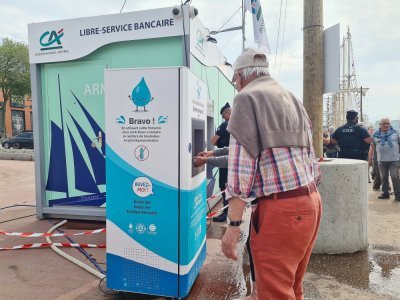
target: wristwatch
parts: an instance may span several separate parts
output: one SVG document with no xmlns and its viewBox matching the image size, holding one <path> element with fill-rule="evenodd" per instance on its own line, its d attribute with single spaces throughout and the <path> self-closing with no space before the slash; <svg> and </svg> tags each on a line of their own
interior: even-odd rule
<svg viewBox="0 0 400 300">
<path fill-rule="evenodd" d="M 235 227 L 239 227 L 242 223 L 242 220 L 236 221 L 232 221 L 234 220 L 229 219 L 229 226 Z"/>
</svg>

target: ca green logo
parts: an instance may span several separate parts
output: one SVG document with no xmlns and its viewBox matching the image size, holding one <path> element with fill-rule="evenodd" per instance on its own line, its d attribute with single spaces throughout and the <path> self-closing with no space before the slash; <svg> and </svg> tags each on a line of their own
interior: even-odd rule
<svg viewBox="0 0 400 300">
<path fill-rule="evenodd" d="M 62 38 L 64 34 L 63 32 L 63 28 L 56 32 L 55 30 L 51 31 L 47 31 L 42 34 L 40 38 L 40 44 L 44 47 L 39 50 L 45 51 L 43 50 L 49 50 L 60 49 L 62 48 L 62 44 L 61 39 Z"/>
</svg>

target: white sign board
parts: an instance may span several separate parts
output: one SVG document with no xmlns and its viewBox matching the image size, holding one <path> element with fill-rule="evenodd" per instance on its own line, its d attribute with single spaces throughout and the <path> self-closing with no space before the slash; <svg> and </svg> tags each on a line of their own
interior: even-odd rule
<svg viewBox="0 0 400 300">
<path fill-rule="evenodd" d="M 108 133 L 107 140 L 108 147 L 120 156 L 129 165 L 155 179 L 171 186 L 177 187 L 177 180 L 175 174 L 169 170 L 177 169 L 178 163 L 177 149 L 178 145 L 178 137 L 177 133 L 178 123 L 178 103 L 179 97 L 178 70 L 165 68 L 155 72 L 151 69 L 136 70 L 132 69 L 105 71 L 106 91 L 106 110 L 107 114 L 106 125 Z"/>
<path fill-rule="evenodd" d="M 190 51 L 193 56 L 203 64 L 207 66 L 215 66 L 219 68 L 228 79 L 231 79 L 233 75 L 233 70 L 231 66 L 225 65 L 226 59 L 222 54 L 219 49 L 216 43 L 209 41 L 208 38 L 210 35 L 208 29 L 204 27 L 198 18 L 196 18 L 190 21 Z M 191 61 L 195 58 L 191 57 Z"/>
<path fill-rule="evenodd" d="M 31 64 L 65 61 L 81 58 L 89 54 L 104 45 L 116 42 L 134 40 L 166 37 L 183 35 L 183 22 L 182 18 L 174 19 L 171 8 L 158 9 L 92 17 L 40 23 L 33 23 L 28 25 L 29 39 L 29 58 Z"/>
<path fill-rule="evenodd" d="M 340 80 L 340 24 L 337 24 L 325 30 L 323 35 L 324 41 L 324 94 L 330 93 L 334 93 L 338 92 L 339 88 Z"/>
</svg>

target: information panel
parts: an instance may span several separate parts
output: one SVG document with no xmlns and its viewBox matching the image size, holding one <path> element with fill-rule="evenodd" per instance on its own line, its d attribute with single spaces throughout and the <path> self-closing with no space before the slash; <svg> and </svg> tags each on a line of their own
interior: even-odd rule
<svg viewBox="0 0 400 300">
<path fill-rule="evenodd" d="M 126 69 L 105 71 L 106 125 L 107 144 L 106 149 L 107 209 L 107 285 L 112 289 L 138 293 L 181 298 L 187 295 L 204 261 L 206 253 L 205 239 L 206 191 L 205 169 L 193 167 L 193 157 L 205 149 L 207 103 L 208 95 L 207 85 L 185 68 L 159 68 L 155 69 Z"/>
<path fill-rule="evenodd" d="M 106 149 L 107 163 L 107 235 L 108 285 L 114 289 L 161 295 L 177 295 L 178 285 L 178 162 L 179 78 L 179 69 L 142 70 L 105 70 L 106 106 L 106 131 L 108 136 Z M 141 273 L 140 277 L 133 275 Z"/>
</svg>

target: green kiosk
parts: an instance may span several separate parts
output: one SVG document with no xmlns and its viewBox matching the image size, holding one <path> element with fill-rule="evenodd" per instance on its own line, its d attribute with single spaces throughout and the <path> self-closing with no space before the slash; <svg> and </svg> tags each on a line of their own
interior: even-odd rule
<svg viewBox="0 0 400 300">
<path fill-rule="evenodd" d="M 29 52 L 31 67 L 31 76 L 34 126 L 37 215 L 39 219 L 48 217 L 74 219 L 105 220 L 106 194 L 106 157 L 105 148 L 107 137 L 105 129 L 105 110 L 104 69 L 171 67 L 187 67 L 206 84 L 209 96 L 206 121 L 207 133 L 207 149 L 213 149 L 210 140 L 216 127 L 221 121 L 221 117 L 218 113 L 220 107 L 234 97 L 235 91 L 230 81 L 233 71 L 215 44 L 208 41 L 209 31 L 201 23 L 197 17 L 197 10 L 187 5 L 101 16 L 29 24 Z M 214 193 L 215 171 L 208 170 L 207 197 Z"/>
</svg>

